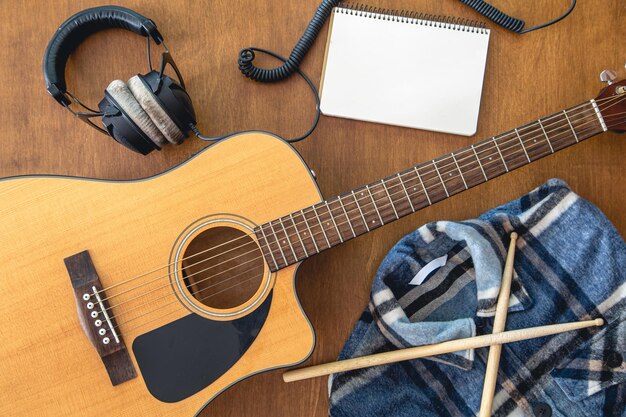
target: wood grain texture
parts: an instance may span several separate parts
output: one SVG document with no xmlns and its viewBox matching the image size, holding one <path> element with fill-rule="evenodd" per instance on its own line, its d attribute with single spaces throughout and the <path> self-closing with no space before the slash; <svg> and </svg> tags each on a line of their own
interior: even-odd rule
<svg viewBox="0 0 626 417">
<path fill-rule="evenodd" d="M 597 74 L 606 67 L 623 70 L 626 54 L 626 5 L 621 0 L 581 1 L 572 15 L 554 27 L 521 36 L 493 27 L 477 136 L 471 138 L 323 117 L 313 137 L 295 146 L 318 175 L 318 183 L 325 196 L 331 196 L 467 145 L 594 96 L 601 86 Z M 313 102 L 305 84 L 295 77 L 278 85 L 252 83 L 239 74 L 236 63 L 237 51 L 252 44 L 287 55 L 303 31 L 319 1 L 275 1 L 211 0 L 189 2 L 178 0 L 142 2 L 137 0 L 117 2 L 155 19 L 182 72 L 195 105 L 202 132 L 210 135 L 257 128 L 292 137 L 307 129 L 312 118 Z M 429 221 L 465 219 L 517 197 L 553 177 L 564 178 L 577 193 L 595 203 L 615 225 L 622 235 L 626 234 L 626 194 L 624 190 L 626 143 L 623 137 L 609 133 L 538 162 L 306 261 L 299 270 L 298 293 L 317 333 L 317 346 L 309 364 L 334 360 L 368 299 L 373 274 L 385 254 L 400 237 Z M 40 65 L 47 42 L 57 26 L 75 11 L 104 3 L 90 0 L 41 2 L 29 0 L 21 2 L 1 2 L 0 15 L 2 31 L 0 113 L 3 124 L 0 176 L 39 173 L 66 174 L 115 179 L 139 178 L 169 169 L 206 145 L 195 140 L 147 157 L 136 155 L 74 119 L 46 94 Z M 218 397 L 201 416 L 252 416 L 289 415 L 321 417 L 327 415 L 327 380 L 321 379 L 285 385 L 277 371 L 247 379 Z M 122 31 L 111 31 L 89 38 L 69 60 L 67 79 L 71 90 L 93 106 L 101 99 L 105 86 L 114 78 L 126 79 L 145 68 L 144 40 Z M 493 4 L 533 25 L 560 14 L 568 5 L 556 0 L 534 1 L 492 0 Z M 410 9 L 469 18 L 479 16 L 454 0 L 367 0 L 374 6 Z M 321 75 L 326 27 L 302 67 L 318 83 Z M 273 66 L 274 60 L 259 60 Z"/>
<path fill-rule="evenodd" d="M 256 132 L 233 136 L 212 146 L 188 162 L 167 173 L 141 181 L 118 182 L 48 177 L 25 177 L 0 181 L 0 235 L 5 243 L 0 251 L 0 329 L 3 340 L 0 364 L 0 389 L 6 401 L 0 402 L 0 416 L 112 415 L 122 417 L 149 416 L 192 416 L 210 399 L 237 380 L 262 370 L 299 363 L 309 355 L 315 345 L 312 330 L 294 294 L 294 275 L 298 265 L 282 269 L 273 276 L 272 303 L 261 331 L 240 359 L 209 386 L 182 401 L 165 403 L 148 394 L 143 378 L 135 378 L 113 387 L 99 356 L 79 325 L 71 282 L 62 259 L 88 248 L 103 288 L 113 289 L 106 294 L 112 305 L 110 311 L 127 346 L 131 347 L 138 336 L 190 314 L 178 301 L 179 290 L 170 291 L 168 275 L 151 274 L 149 279 L 133 279 L 149 271 L 158 271 L 168 264 L 175 243 L 185 228 L 208 214 L 233 213 L 256 225 L 277 217 L 284 209 L 291 210 L 320 201 L 321 197 L 308 169 L 294 149 L 274 136 Z M 139 370 L 137 358 L 132 354 L 133 366 Z M 120 281 L 128 284 L 113 288 Z"/>
<path fill-rule="evenodd" d="M 504 344 L 546 336 L 591 327 L 598 327 L 604 324 L 604 319 L 593 319 L 595 320 L 578 321 L 526 328 L 446 341 L 438 343 L 394 350 L 346 359 L 328 363 L 311 366 L 288 371 L 283 374 L 284 382 L 292 382 L 343 372 L 394 363 L 415 359 L 489 346 L 494 347 Z"/>
</svg>

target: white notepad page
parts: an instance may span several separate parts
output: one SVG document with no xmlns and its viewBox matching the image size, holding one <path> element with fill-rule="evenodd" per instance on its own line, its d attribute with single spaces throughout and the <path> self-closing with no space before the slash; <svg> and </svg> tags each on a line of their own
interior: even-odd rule
<svg viewBox="0 0 626 417">
<path fill-rule="evenodd" d="M 397 17 L 335 7 L 333 12 L 321 86 L 321 110 L 325 115 L 470 136 L 476 132 L 490 32 L 489 30 L 463 26 L 440 27 L 444 23 Z"/>
</svg>

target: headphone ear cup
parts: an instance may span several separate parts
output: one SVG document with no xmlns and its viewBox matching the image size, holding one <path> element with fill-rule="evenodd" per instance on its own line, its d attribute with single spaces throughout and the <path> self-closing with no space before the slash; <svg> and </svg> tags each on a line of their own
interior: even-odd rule
<svg viewBox="0 0 626 417">
<path fill-rule="evenodd" d="M 148 116 L 163 135 L 170 143 L 179 144 L 184 140 L 186 136 L 168 114 L 168 109 L 162 105 L 147 84 L 140 75 L 135 75 L 129 79 L 127 85 L 134 97 Z"/>
<path fill-rule="evenodd" d="M 155 99 L 167 113 L 170 118 L 176 125 L 186 138 L 192 129 L 190 128 L 196 124 L 196 116 L 191 99 L 186 91 L 180 84 L 170 77 L 155 71 L 152 71 L 144 75 L 139 76 L 144 85 L 152 92 Z"/>
<path fill-rule="evenodd" d="M 161 132 L 154 124 L 148 115 L 137 101 L 125 83 L 120 80 L 113 80 L 105 90 L 113 99 L 118 106 L 139 129 L 159 148 L 167 143 L 167 141 Z"/>
</svg>

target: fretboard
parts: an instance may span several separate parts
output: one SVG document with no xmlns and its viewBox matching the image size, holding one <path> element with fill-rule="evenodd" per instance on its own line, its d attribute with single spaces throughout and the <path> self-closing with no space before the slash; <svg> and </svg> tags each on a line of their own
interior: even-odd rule
<svg viewBox="0 0 626 417">
<path fill-rule="evenodd" d="M 374 182 L 259 226 L 254 230 L 270 270 L 276 271 L 433 204 L 596 135 L 607 130 L 596 104 L 593 100 L 546 117 Z"/>
</svg>

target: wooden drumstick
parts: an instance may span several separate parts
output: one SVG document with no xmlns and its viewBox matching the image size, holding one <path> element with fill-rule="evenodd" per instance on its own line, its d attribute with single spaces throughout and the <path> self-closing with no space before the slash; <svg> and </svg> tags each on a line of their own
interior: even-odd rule
<svg viewBox="0 0 626 417">
<path fill-rule="evenodd" d="M 509 303 L 511 284 L 514 271 L 514 259 L 517 237 L 517 233 L 513 232 L 511 238 L 506 260 L 497 302 L 492 334 L 504 332 L 506 321 Z M 492 410 L 499 365 L 502 348 L 501 344 L 490 346 L 486 369 L 480 410 L 479 417 L 486 417 L 490 416 Z"/>
<path fill-rule="evenodd" d="M 604 320 L 599 318 L 594 320 L 582 321 L 543 326 L 502 332 L 497 334 L 489 334 L 468 338 L 454 340 L 441 343 L 410 348 L 376 354 L 292 370 L 284 373 L 282 378 L 286 382 L 290 382 L 342 372 L 374 366 L 437 355 L 498 344 L 508 343 L 552 335 L 564 332 L 595 326 L 603 326 Z"/>
</svg>

